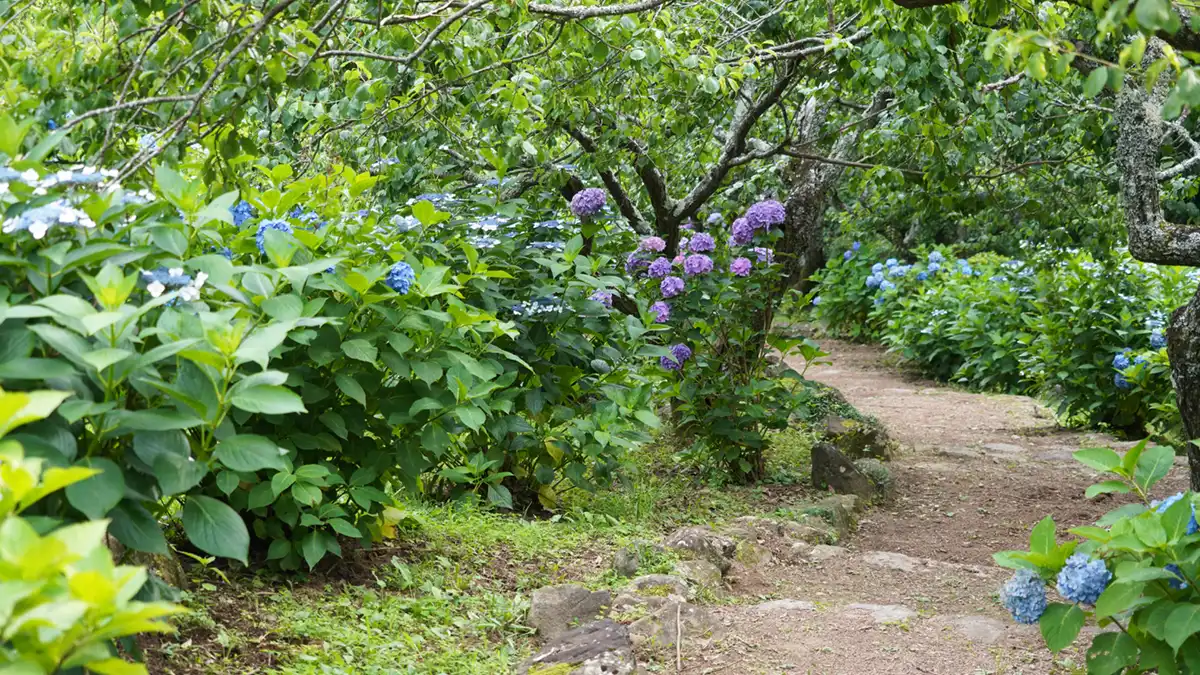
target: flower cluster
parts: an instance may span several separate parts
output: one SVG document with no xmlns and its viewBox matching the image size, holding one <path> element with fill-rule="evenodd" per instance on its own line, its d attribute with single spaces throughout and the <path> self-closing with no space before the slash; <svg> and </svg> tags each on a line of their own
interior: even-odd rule
<svg viewBox="0 0 1200 675">
<path fill-rule="evenodd" d="M 677 371 L 681 370 L 684 363 L 691 358 L 693 352 L 687 345 L 680 343 L 670 347 L 671 356 L 664 356 L 660 357 L 660 364 L 663 369 Z"/>
<path fill-rule="evenodd" d="M 266 220 L 259 224 L 255 238 L 257 247 L 261 253 L 265 254 L 265 238 L 267 230 L 275 230 L 289 235 L 293 234 L 293 229 L 290 224 L 283 220 Z"/>
<path fill-rule="evenodd" d="M 1036 624 L 1048 606 L 1044 581 L 1033 571 L 1026 569 L 1019 569 L 1003 587 L 1001 593 L 1002 603 L 1017 622 L 1025 624 Z"/>
<path fill-rule="evenodd" d="M 669 320 L 671 313 L 669 304 L 664 301 L 657 301 L 650 306 L 650 310 L 655 316 L 655 321 L 658 323 L 665 323 Z"/>
<path fill-rule="evenodd" d="M 1163 513 L 1174 504 L 1185 497 L 1183 491 L 1162 500 L 1152 501 L 1151 506 L 1155 509 L 1157 513 Z M 1196 509 L 1193 504 L 1192 511 L 1192 516 L 1187 526 L 1186 535 L 1196 534 L 1200 529 L 1200 523 L 1197 519 Z"/>
<path fill-rule="evenodd" d="M 668 276 L 661 281 L 660 286 L 660 290 L 664 298 L 670 298 L 678 295 L 683 292 L 685 286 L 684 282 L 681 278 L 673 276 Z"/>
<path fill-rule="evenodd" d="M 62 198 L 44 205 L 29 209 L 5 220 L 0 228 L 0 232 L 7 234 L 27 230 L 36 239 L 41 239 L 56 225 L 90 228 L 95 228 L 95 223 L 89 215 Z"/>
<path fill-rule="evenodd" d="M 209 276 L 205 272 L 199 272 L 194 279 L 181 268 L 169 268 L 161 267 L 154 270 L 142 272 L 142 279 L 146 284 L 146 289 L 152 297 L 158 297 L 168 290 L 179 290 L 179 299 L 187 302 L 191 302 L 199 299 L 201 290 Z"/>
<path fill-rule="evenodd" d="M 659 257 L 649 264 L 646 273 L 650 278 L 659 279 L 666 277 L 672 271 L 672 262 L 664 257 Z"/>
<path fill-rule="evenodd" d="M 558 298 L 550 297 L 545 297 L 519 303 L 511 308 L 514 315 L 533 317 L 539 315 L 559 312 L 562 308 L 562 303 Z"/>
<path fill-rule="evenodd" d="M 683 268 L 686 275 L 693 276 L 706 274 L 712 271 L 713 267 L 713 261 L 709 256 L 702 254 L 693 254 L 686 257 L 683 262 Z"/>
<path fill-rule="evenodd" d="M 596 188 L 585 188 L 574 195 L 571 200 L 570 205 L 571 210 L 578 218 L 590 218 L 598 214 L 603 208 L 606 202 L 606 194 L 602 189 Z"/>
<path fill-rule="evenodd" d="M 406 262 L 401 261 L 394 264 L 390 269 L 383 283 L 395 292 L 402 294 L 407 294 L 416 279 L 413 268 Z"/>
<path fill-rule="evenodd" d="M 1076 553 L 1069 557 L 1057 578 L 1057 590 L 1062 597 L 1073 602 L 1093 606 L 1112 578 L 1103 560 L 1096 560 L 1083 553 Z"/>
<path fill-rule="evenodd" d="M 766 200 L 750 206 L 745 215 L 746 220 L 754 230 L 767 230 L 773 226 L 782 224 L 786 218 L 786 212 L 784 207 L 780 202 L 773 200 Z"/>
<path fill-rule="evenodd" d="M 702 232 L 698 233 L 688 240 L 688 248 L 694 253 L 701 253 L 710 252 L 715 249 L 715 242 L 712 236 L 707 233 Z"/>
<path fill-rule="evenodd" d="M 730 267 L 730 271 L 735 275 L 741 277 L 749 276 L 752 266 L 751 262 L 748 258 L 742 257 L 738 257 L 731 262 Z"/>
<path fill-rule="evenodd" d="M 605 290 L 596 290 L 589 298 L 590 300 L 601 303 L 607 308 L 612 308 L 613 304 L 613 293 Z"/>
<path fill-rule="evenodd" d="M 257 213 L 253 206 L 246 200 L 241 200 L 229 209 L 233 218 L 233 222 L 236 227 L 240 227 L 248 220 L 257 217 Z"/>
<path fill-rule="evenodd" d="M 647 252 L 661 252 L 665 250 L 666 246 L 665 240 L 660 237 L 654 236 L 650 236 L 642 239 L 639 244 L 638 251 Z"/>
</svg>

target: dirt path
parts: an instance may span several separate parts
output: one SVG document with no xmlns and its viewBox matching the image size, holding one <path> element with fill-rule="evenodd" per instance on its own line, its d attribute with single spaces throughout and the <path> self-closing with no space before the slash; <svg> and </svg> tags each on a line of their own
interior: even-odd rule
<svg viewBox="0 0 1200 675">
<path fill-rule="evenodd" d="M 1121 502 L 1106 497 L 1091 503 L 1082 494 L 1096 476 L 1070 458 L 1079 447 L 1109 446 L 1121 451 L 1131 445 L 1104 435 L 1057 429 L 1051 414 L 1029 397 L 968 393 L 906 375 L 877 347 L 829 341 L 821 343 L 834 364 L 808 371 L 810 377 L 838 388 L 854 406 L 879 418 L 904 448 L 891 466 L 898 487 L 895 500 L 866 514 L 857 533 L 825 561 L 772 567 L 733 588 L 737 603 L 714 609 L 726 632 L 722 637 L 690 648 L 684 673 L 869 675 L 879 673 L 932 673 L 944 675 L 1069 673 L 1083 662 L 1077 647 L 1052 659 L 1035 627 L 1015 625 L 996 601 L 996 592 L 1008 574 L 991 563 L 995 551 L 1025 547 L 1031 526 L 1049 513 L 1063 530 L 1091 522 Z M 1159 490 L 1165 494 L 1186 487 L 1185 471 L 1179 465 Z M 799 602 L 763 606 L 757 603 L 771 597 Z"/>
</svg>

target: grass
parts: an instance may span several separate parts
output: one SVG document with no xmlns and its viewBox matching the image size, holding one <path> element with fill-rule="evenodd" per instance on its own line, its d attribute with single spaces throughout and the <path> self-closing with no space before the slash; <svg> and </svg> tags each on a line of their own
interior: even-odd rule
<svg viewBox="0 0 1200 675">
<path fill-rule="evenodd" d="M 716 523 L 739 516 L 783 512 L 810 501 L 806 489 L 797 486 L 808 478 L 810 435 L 791 430 L 774 436 L 767 461 L 771 482 L 750 486 L 705 482 L 699 470 L 680 470 L 675 445 L 668 437 L 639 451 L 633 458 L 625 481 L 604 492 L 564 494 L 561 511 L 552 518 L 529 519 L 461 504 L 407 504 L 406 529 L 371 552 L 357 551 L 306 581 L 264 573 L 235 575 L 225 584 L 213 569 L 186 601 L 194 612 L 181 626 L 181 634 L 153 645 L 151 671 L 190 675 L 236 672 L 299 675 L 441 675 L 491 675 L 508 672 L 534 649 L 532 631 L 523 624 L 532 590 L 553 583 L 578 582 L 593 588 L 616 588 L 628 582 L 609 568 L 615 551 L 638 541 L 656 542 L 681 525 Z M 649 552 L 639 573 L 668 573 L 677 561 L 673 555 Z"/>
</svg>

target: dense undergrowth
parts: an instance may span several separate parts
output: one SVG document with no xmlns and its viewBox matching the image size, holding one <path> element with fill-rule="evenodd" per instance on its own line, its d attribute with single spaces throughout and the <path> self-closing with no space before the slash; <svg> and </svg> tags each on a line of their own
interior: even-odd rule
<svg viewBox="0 0 1200 675">
<path fill-rule="evenodd" d="M 927 376 L 981 390 L 1032 394 L 1051 402 L 1065 422 L 1113 429 L 1139 436 L 1147 434 L 1181 448 L 1184 441 L 1165 350 L 1165 320 L 1171 311 L 1185 302 L 1195 284 L 1195 275 L 1183 269 L 1139 263 L 1122 251 L 1101 259 L 1082 251 L 1028 248 L 1028 255 L 1018 259 L 988 253 L 957 260 L 951 249 L 915 250 L 913 263 L 890 257 L 888 250 L 855 243 L 820 272 L 811 314 L 832 333 L 856 339 L 881 341 Z"/>
</svg>

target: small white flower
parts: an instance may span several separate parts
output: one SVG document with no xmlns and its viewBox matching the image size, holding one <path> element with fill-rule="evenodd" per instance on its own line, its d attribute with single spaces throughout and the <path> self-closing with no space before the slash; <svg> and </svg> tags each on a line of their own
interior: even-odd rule
<svg viewBox="0 0 1200 675">
<path fill-rule="evenodd" d="M 197 290 L 203 287 L 206 281 L 209 276 L 206 272 L 200 271 L 195 275 L 194 285 Z"/>
<path fill-rule="evenodd" d="M 32 222 L 28 228 L 35 240 L 41 240 L 49 230 L 49 223 L 39 220 L 37 220 Z"/>
<path fill-rule="evenodd" d="M 154 298 L 160 297 L 165 290 L 165 286 L 161 283 L 157 281 L 154 281 L 147 286 L 147 289 Z"/>
<path fill-rule="evenodd" d="M 199 299 L 200 295 L 199 289 L 189 285 L 180 289 L 179 296 L 181 298 L 186 302 L 191 302 Z"/>
<path fill-rule="evenodd" d="M 81 215 L 78 225 L 89 229 L 95 227 L 95 222 L 89 217 L 85 214 Z"/>
<path fill-rule="evenodd" d="M 71 171 L 67 170 L 59 170 L 55 175 L 56 178 L 61 181 L 70 181 L 73 175 Z"/>
<path fill-rule="evenodd" d="M 97 168 L 93 166 L 87 166 L 82 169 L 81 173 L 86 176 L 95 174 L 97 172 Z"/>
<path fill-rule="evenodd" d="M 34 170 L 30 169 L 22 173 L 21 176 L 22 180 L 28 183 L 31 183 L 37 181 L 39 177 L 38 173 Z"/>
<path fill-rule="evenodd" d="M 0 194 L 5 194 L 9 193 L 9 182 L 0 182 Z"/>
<path fill-rule="evenodd" d="M 34 190 L 33 194 L 36 196 L 44 196 L 48 193 L 45 187 L 39 187 Z"/>
<path fill-rule="evenodd" d="M 79 219 L 79 212 L 72 209 L 62 209 L 58 215 L 58 221 L 63 224 L 75 224 Z"/>
<path fill-rule="evenodd" d="M 262 140 L 266 139 L 269 135 L 269 131 L 266 129 L 261 129 L 258 133 L 258 139 Z"/>
<path fill-rule="evenodd" d="M 183 276 L 184 272 L 183 268 L 170 268 L 168 271 L 171 276 Z"/>
</svg>

